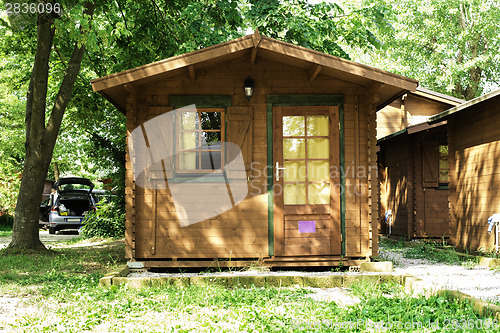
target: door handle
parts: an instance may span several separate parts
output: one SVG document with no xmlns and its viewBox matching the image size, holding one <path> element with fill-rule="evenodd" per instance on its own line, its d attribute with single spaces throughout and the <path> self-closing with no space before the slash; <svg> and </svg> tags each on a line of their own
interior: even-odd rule
<svg viewBox="0 0 500 333">
<path fill-rule="evenodd" d="M 275 172 L 276 177 L 275 177 L 277 182 L 278 181 L 280 180 L 280 170 L 284 170 L 287 169 L 283 167 L 279 167 L 279 163 L 277 161 L 276 163 Z"/>
</svg>

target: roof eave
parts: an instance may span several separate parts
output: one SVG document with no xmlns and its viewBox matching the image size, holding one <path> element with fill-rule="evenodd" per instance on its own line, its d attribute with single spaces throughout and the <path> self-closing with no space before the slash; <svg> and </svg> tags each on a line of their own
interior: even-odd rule
<svg viewBox="0 0 500 333">
<path fill-rule="evenodd" d="M 253 34 L 206 48 L 170 58 L 93 80 L 91 82 L 94 91 L 100 91 L 154 76 L 177 69 L 200 63 L 208 59 L 212 59 L 254 47 L 263 49 L 294 58 L 310 62 L 310 63 L 328 67 L 336 70 L 401 88 L 407 90 L 415 90 L 418 84 L 416 80 L 382 70 L 376 68 L 337 57 L 260 35 L 257 31 Z"/>
<path fill-rule="evenodd" d="M 456 113 L 467 109 L 473 106 L 495 97 L 500 96 L 500 89 L 489 93 L 471 100 L 459 105 L 444 111 L 434 116 L 430 117 L 427 121 L 429 124 L 433 124 L 443 120 Z"/>
</svg>

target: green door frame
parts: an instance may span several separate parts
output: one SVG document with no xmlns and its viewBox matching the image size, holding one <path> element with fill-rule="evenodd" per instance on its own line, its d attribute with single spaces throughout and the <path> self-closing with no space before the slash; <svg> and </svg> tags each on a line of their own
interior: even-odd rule
<svg viewBox="0 0 500 333">
<path fill-rule="evenodd" d="M 339 137 L 340 169 L 344 171 L 344 109 L 343 111 L 344 97 L 341 95 L 267 95 L 267 167 L 268 197 L 268 234 L 269 256 L 274 256 L 274 218 L 273 205 L 274 205 L 273 190 L 273 107 L 278 106 L 339 106 L 339 123 L 340 121 Z M 341 254 L 345 256 L 345 195 L 341 194 Z M 341 189 L 345 188 L 345 183 L 344 172 L 342 171 L 340 175 Z"/>
</svg>

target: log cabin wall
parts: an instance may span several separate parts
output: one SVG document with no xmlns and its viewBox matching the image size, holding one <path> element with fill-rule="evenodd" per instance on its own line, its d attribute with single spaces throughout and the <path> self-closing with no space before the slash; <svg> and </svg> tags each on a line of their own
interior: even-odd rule
<svg viewBox="0 0 500 333">
<path fill-rule="evenodd" d="M 392 211 L 392 222 L 391 235 L 400 236 L 407 236 L 412 233 L 413 225 L 411 216 L 413 211 L 413 200 L 409 200 L 412 194 L 411 185 L 413 182 L 413 160 L 410 154 L 408 135 L 401 135 L 381 143 L 381 159 L 385 173 L 385 177 L 380 186 L 384 188 L 381 192 L 385 194 L 380 200 L 384 203 L 380 206 Z M 384 225 L 382 229 L 386 234 L 390 233 L 387 225 Z M 381 210 L 380 215 L 383 216 L 386 212 Z"/>
<path fill-rule="evenodd" d="M 492 250 L 494 246 L 494 232 L 488 235 L 487 228 L 487 218 L 493 214 L 500 213 L 500 166 L 498 162 L 500 158 L 500 121 L 498 117 L 500 110 L 500 98 L 496 96 L 453 115 L 448 120 L 448 126 L 450 161 L 451 238 L 454 244 L 470 250 Z"/>
<path fill-rule="evenodd" d="M 410 236 L 415 237 L 448 238 L 450 234 L 449 193 L 449 188 L 447 183 L 440 183 L 439 176 L 439 147 L 447 144 L 446 125 L 436 128 L 408 136 L 410 137 L 414 159 L 413 168 L 413 210 L 412 221 L 413 227 Z"/>
<path fill-rule="evenodd" d="M 385 137 L 418 122 L 425 122 L 422 117 L 430 117 L 446 110 L 452 106 L 458 105 L 457 99 L 446 101 L 441 99 L 439 100 L 434 100 L 425 97 L 419 96 L 411 92 L 406 95 L 397 99 L 381 110 L 377 112 L 377 139 Z"/>
<path fill-rule="evenodd" d="M 233 209 L 207 220 L 185 227 L 180 227 L 169 191 L 144 189 L 127 182 L 127 257 L 136 259 L 229 258 L 260 258 L 269 256 L 267 169 L 267 130 L 266 103 L 268 95 L 342 95 L 344 99 L 343 111 L 345 148 L 344 153 L 346 194 L 345 199 L 345 255 L 352 257 L 366 257 L 372 254 L 372 216 L 377 216 L 377 196 L 376 176 L 370 177 L 370 170 L 376 175 L 376 132 L 375 113 L 372 105 L 361 101 L 365 90 L 360 86 L 319 74 L 312 81 L 308 72 L 298 68 L 264 58 L 257 58 L 254 65 L 248 57 L 241 57 L 216 66 L 197 69 L 194 73 L 188 72 L 138 87 L 136 92 L 129 93 L 128 131 L 174 106 L 170 101 L 170 96 L 195 95 L 230 95 L 232 106 L 243 106 L 251 109 L 252 121 L 252 147 L 251 151 L 252 169 L 249 175 L 249 196 Z M 244 97 L 242 87 L 244 79 L 250 74 L 255 82 L 255 92 L 250 102 Z M 127 178 L 132 180 L 129 157 L 127 160 Z"/>
<path fill-rule="evenodd" d="M 402 102 L 402 98 L 400 97 L 385 107 L 381 110 L 377 112 L 377 140 L 405 128 L 404 119 L 404 107 Z"/>
<path fill-rule="evenodd" d="M 410 134 L 404 132 L 380 143 L 380 160 L 383 169 L 381 181 L 381 207 L 385 210 L 380 212 L 380 218 L 383 219 L 384 212 L 391 209 L 393 213 L 392 235 L 411 238 L 430 237 L 449 237 L 450 233 L 449 224 L 449 196 L 448 183 L 441 183 L 439 177 L 440 172 L 446 172 L 440 169 L 439 153 L 440 147 L 446 145 L 446 125 L 437 127 Z M 388 234 L 388 227 L 385 223 L 381 229 L 384 234 Z"/>
</svg>

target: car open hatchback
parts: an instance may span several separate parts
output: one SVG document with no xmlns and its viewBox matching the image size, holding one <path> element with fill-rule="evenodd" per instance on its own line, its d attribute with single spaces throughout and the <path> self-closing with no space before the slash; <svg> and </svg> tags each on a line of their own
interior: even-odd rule
<svg viewBox="0 0 500 333">
<path fill-rule="evenodd" d="M 66 178 L 61 178 L 54 183 L 55 193 L 52 193 L 48 202 L 40 208 L 41 215 L 48 215 L 48 226 L 50 234 L 55 234 L 56 231 L 68 229 L 79 229 L 90 212 L 95 211 L 95 207 L 96 201 L 92 194 L 94 185 L 89 179 L 76 177 L 68 177 Z"/>
</svg>

